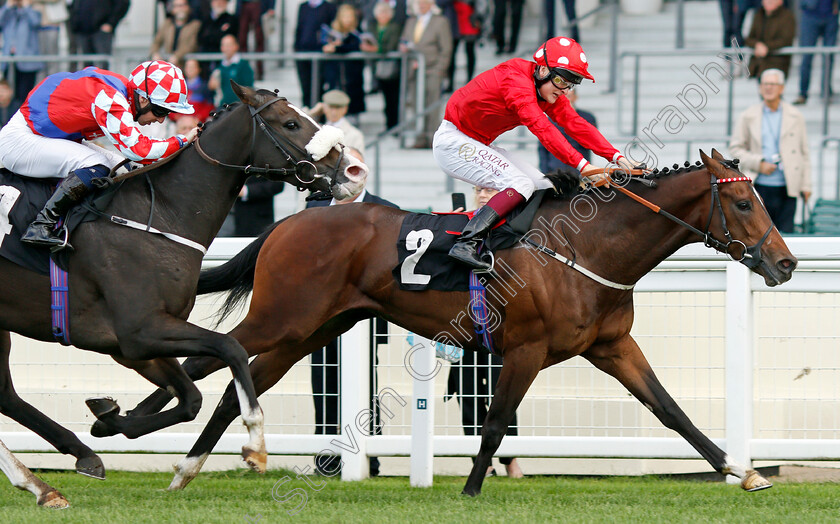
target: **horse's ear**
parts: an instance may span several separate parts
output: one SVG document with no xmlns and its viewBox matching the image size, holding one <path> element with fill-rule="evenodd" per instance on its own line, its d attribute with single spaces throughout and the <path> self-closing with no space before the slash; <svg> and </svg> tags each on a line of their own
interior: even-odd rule
<svg viewBox="0 0 840 524">
<path fill-rule="evenodd" d="M 252 88 L 246 86 L 242 86 L 237 83 L 232 79 L 230 79 L 230 83 L 232 88 L 234 92 L 240 100 L 244 103 L 248 105 L 254 106 L 259 105 L 255 103 L 256 96 L 256 90 Z"/>
<path fill-rule="evenodd" d="M 722 160 L 723 158 L 714 148 L 712 152 L 713 157 L 709 157 L 701 148 L 700 153 L 701 159 L 703 163 L 712 174 L 719 178 L 725 177 L 726 168 L 720 163 L 719 159 Z"/>
<path fill-rule="evenodd" d="M 725 159 L 722 154 L 720 154 L 714 147 L 712 150 L 712 157 L 716 160 L 721 161 L 725 160 Z"/>
</svg>

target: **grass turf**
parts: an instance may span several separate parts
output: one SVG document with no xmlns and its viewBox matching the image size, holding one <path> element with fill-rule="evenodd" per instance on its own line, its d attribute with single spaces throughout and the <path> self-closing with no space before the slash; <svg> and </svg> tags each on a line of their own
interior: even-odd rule
<svg viewBox="0 0 840 524">
<path fill-rule="evenodd" d="M 68 472 L 38 472 L 39 476 L 65 494 L 72 506 L 65 510 L 52 510 L 36 507 L 33 495 L 13 489 L 7 484 L 0 489 L 0 523 L 53 523 L 176 522 L 180 523 L 253 522 L 356 522 L 368 524 L 415 522 L 614 522 L 619 523 L 728 522 L 783 522 L 815 524 L 840 521 L 840 484 L 781 484 L 762 492 L 746 493 L 735 485 L 648 477 L 573 478 L 567 477 L 533 477 L 520 480 L 488 477 L 478 498 L 460 496 L 465 478 L 436 477 L 432 489 L 410 489 L 407 478 L 379 478 L 352 483 L 312 478 L 313 488 L 289 471 L 272 470 L 262 477 L 244 470 L 202 474 L 183 492 L 164 491 L 172 475 L 164 473 L 139 473 L 110 471 L 106 481 L 99 481 Z M 289 515 L 303 500 L 301 493 L 306 493 L 306 503 L 295 515 Z"/>
</svg>

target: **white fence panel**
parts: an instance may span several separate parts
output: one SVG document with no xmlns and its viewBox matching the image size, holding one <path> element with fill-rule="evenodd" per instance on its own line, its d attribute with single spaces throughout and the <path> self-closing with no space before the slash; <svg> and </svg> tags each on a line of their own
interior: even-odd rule
<svg viewBox="0 0 840 524">
<path fill-rule="evenodd" d="M 840 321 L 840 239 L 788 238 L 788 246 L 802 261 L 791 282 L 776 288 L 766 288 L 762 278 L 696 244 L 681 251 L 639 282 L 636 294 L 636 318 L 633 333 L 663 384 L 700 429 L 738 460 L 840 459 Z M 295 365 L 279 384 L 262 396 L 269 452 L 279 454 L 315 454 L 327 448 L 343 454 L 345 479 L 366 477 L 365 455 L 383 456 L 396 455 L 434 456 L 475 455 L 479 437 L 464 435 L 457 402 L 443 402 L 449 365 L 444 363 L 434 381 L 426 381 L 418 390 L 404 363 L 409 349 L 403 329 L 391 325 L 389 336 L 372 336 L 368 323 L 360 323 L 341 343 L 357 349 L 342 352 L 341 426 L 350 425 L 358 446 L 355 453 L 336 447 L 334 435 L 313 435 L 314 413 L 308 358 Z M 666 429 L 615 381 L 578 358 L 541 372 L 518 411 L 519 436 L 504 439 L 499 456 L 697 458 L 697 453 L 671 431 Z M 94 439 L 87 434 L 93 420 L 82 401 L 89 396 L 112 395 L 127 409 L 151 392 L 150 384 L 101 355 L 13 337 L 12 374 L 21 396 L 73 431 L 95 450 L 122 451 L 186 452 L 191 446 L 231 377 L 222 371 L 199 383 L 206 401 L 198 420 L 135 440 L 120 438 Z M 368 340 L 376 346 L 374 390 L 382 408 L 382 435 L 362 436 L 354 417 L 369 407 L 367 351 L 359 348 Z M 9 419 L 1 419 L 0 438 L 13 450 L 50 450 L 49 445 Z M 242 240 L 227 239 L 213 243 L 206 264 L 222 263 L 245 244 Z M 233 424 L 215 450 L 237 454 L 246 437 L 239 424 Z M 412 436 L 412 421 L 420 399 L 424 399 L 434 428 Z M 192 318 L 203 325 L 210 325 L 218 298 L 201 299 Z M 218 329 L 227 330 L 239 320 L 233 318 Z M 412 441 L 425 448 L 412 451 Z M 430 435 L 421 445 L 420 435 Z"/>
</svg>

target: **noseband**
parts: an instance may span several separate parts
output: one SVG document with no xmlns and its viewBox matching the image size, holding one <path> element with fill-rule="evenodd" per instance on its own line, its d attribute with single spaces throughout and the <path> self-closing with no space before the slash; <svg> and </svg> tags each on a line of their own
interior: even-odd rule
<svg viewBox="0 0 840 524">
<path fill-rule="evenodd" d="M 720 179 L 710 174 L 711 196 L 711 205 L 705 231 L 700 230 L 623 187 L 617 184 L 611 186 L 652 210 L 685 228 L 701 237 L 705 245 L 725 254 L 731 260 L 741 263 L 750 269 L 756 269 L 761 263 L 761 248 L 773 228 L 772 222 L 760 240 L 755 244 L 749 247 L 742 241 L 733 239 L 728 228 L 725 215 L 723 211 L 718 188 L 719 184 L 739 181 L 752 182 L 749 177 L 740 177 Z M 711 223 L 716 210 L 718 211 L 726 242 L 721 241 L 713 237 L 710 231 Z M 738 259 L 729 253 L 729 248 L 734 245 L 740 245 L 744 251 Z M 767 213 L 763 206 L 761 207 Z"/>
<path fill-rule="evenodd" d="M 286 97 L 275 97 L 256 108 L 248 105 L 252 120 L 252 130 L 250 144 L 249 165 L 239 165 L 224 163 L 209 156 L 200 146 L 199 139 L 195 139 L 195 147 L 200 156 L 211 164 L 232 169 L 240 170 L 247 175 L 251 174 L 278 177 L 294 176 L 301 185 L 298 189 L 302 192 L 308 186 L 320 179 L 328 179 L 331 186 L 335 185 L 339 166 L 344 156 L 343 148 L 334 166 L 324 173 L 319 172 L 314 160 L 309 153 L 275 131 L 260 114 L 266 108 L 279 101 L 286 101 Z M 266 163 L 263 167 L 254 166 L 253 161 L 257 131 L 257 126 L 286 158 L 287 163 L 295 165 L 291 168 L 275 168 Z"/>
</svg>

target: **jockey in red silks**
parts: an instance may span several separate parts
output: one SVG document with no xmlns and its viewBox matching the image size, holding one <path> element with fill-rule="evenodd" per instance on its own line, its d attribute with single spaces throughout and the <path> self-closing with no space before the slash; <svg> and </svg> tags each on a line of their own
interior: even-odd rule
<svg viewBox="0 0 840 524">
<path fill-rule="evenodd" d="M 479 75 L 463 87 L 454 92 L 447 104 L 444 119 L 434 136 L 433 153 L 438 164 L 448 175 L 477 186 L 494 188 L 500 191 L 475 213 L 449 253 L 451 257 L 475 269 L 489 269 L 490 264 L 477 254 L 478 245 L 492 227 L 518 205 L 531 197 L 535 190 L 553 188 L 552 184 L 533 166 L 492 143 L 499 135 L 520 125 L 526 125 L 547 149 L 564 163 L 578 168 L 584 176 L 597 169 L 586 161 L 567 141 L 546 115 L 550 117 L 583 146 L 602 157 L 630 169 L 630 164 L 595 128 L 576 113 L 562 92 L 572 89 L 584 79 L 594 80 L 588 71 L 587 59 L 580 45 L 569 37 L 556 37 L 544 43 L 535 53 L 532 62 L 521 59 L 509 60 Z"/>
<path fill-rule="evenodd" d="M 65 178 L 21 238 L 23 242 L 54 247 L 66 246 L 64 242 L 53 234 L 57 220 L 90 191 L 93 178 L 106 176 L 123 158 L 91 143 L 81 142 L 104 136 L 128 159 L 145 165 L 167 157 L 194 140 L 199 128 L 161 141 L 145 136 L 138 126 L 163 121 L 171 111 L 189 115 L 195 111 L 187 100 L 187 84 L 180 69 L 166 61 L 147 61 L 134 68 L 128 79 L 116 73 L 93 67 L 71 73 L 63 72 L 48 76 L 31 91 L 20 109 L 0 131 L 0 164 L 13 172 L 26 177 L 41 178 Z"/>
</svg>

